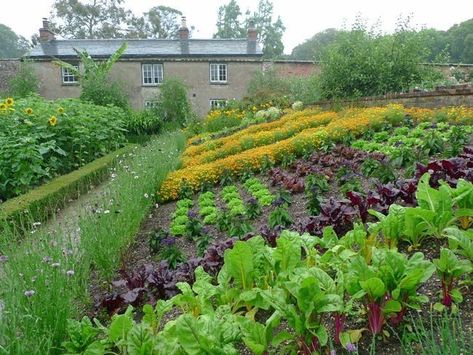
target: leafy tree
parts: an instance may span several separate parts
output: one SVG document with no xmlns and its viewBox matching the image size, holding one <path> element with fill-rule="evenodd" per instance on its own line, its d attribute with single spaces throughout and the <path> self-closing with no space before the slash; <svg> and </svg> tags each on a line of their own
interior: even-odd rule
<svg viewBox="0 0 473 355">
<path fill-rule="evenodd" d="M 246 29 L 249 25 L 250 21 L 254 22 L 258 35 L 258 39 L 263 45 L 263 55 L 267 58 L 275 58 L 281 56 L 284 50 L 284 46 L 282 42 L 282 36 L 285 30 L 282 20 L 279 16 L 275 22 L 272 21 L 273 17 L 273 4 L 268 0 L 260 0 L 258 6 L 257 11 L 246 18 Z"/>
<path fill-rule="evenodd" d="M 448 36 L 448 40 L 450 44 L 450 51 L 452 60 L 456 62 L 471 63 L 473 64 L 473 51 L 471 48 L 473 33 L 473 19 L 471 19 L 461 23 L 457 25 L 452 26 L 447 32 Z"/>
<path fill-rule="evenodd" d="M 307 40 L 303 43 L 295 47 L 292 52 L 291 58 L 301 60 L 312 60 L 319 61 L 327 47 L 336 40 L 337 36 L 340 31 L 333 28 L 330 28 L 316 34 L 311 38 Z"/>
<path fill-rule="evenodd" d="M 182 15 L 182 12 L 173 8 L 165 6 L 156 6 L 149 10 L 145 15 L 149 24 L 150 28 L 151 37 L 156 38 L 176 38 L 178 34 L 179 26 L 179 19 Z"/>
<path fill-rule="evenodd" d="M 131 16 L 131 12 L 123 8 L 124 0 L 90 0 L 85 3 L 83 3 L 78 0 L 55 0 L 51 14 L 51 24 L 52 30 L 66 38 L 88 39 L 105 38 L 125 38 L 127 33 L 126 28 Z"/>
<path fill-rule="evenodd" d="M 28 41 L 24 38 L 18 35 L 14 32 L 6 25 L 0 24 L 0 58 L 17 58 L 22 56 L 28 50 L 29 46 Z"/>
<path fill-rule="evenodd" d="M 217 31 L 213 37 L 216 38 L 240 38 L 245 36 L 245 28 L 243 28 L 240 19 L 241 14 L 240 8 L 236 1 L 237 0 L 231 0 L 228 4 L 220 6 L 218 10 Z"/>
<path fill-rule="evenodd" d="M 280 57 L 283 53 L 284 47 L 282 41 L 282 36 L 285 30 L 282 20 L 279 16 L 273 23 L 273 4 L 268 0 L 260 0 L 256 12 L 252 13 L 246 12 L 244 21 L 240 21 L 241 12 L 236 0 L 231 0 L 228 4 L 219 7 L 218 14 L 217 31 L 214 35 L 215 38 L 239 38 L 244 36 L 252 21 L 258 33 L 258 41 L 263 44 L 263 55 L 267 58 L 273 58 Z"/>
</svg>

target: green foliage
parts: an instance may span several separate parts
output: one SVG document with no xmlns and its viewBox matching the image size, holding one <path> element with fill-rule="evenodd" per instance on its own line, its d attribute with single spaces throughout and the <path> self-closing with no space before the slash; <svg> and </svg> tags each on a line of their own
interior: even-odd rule
<svg viewBox="0 0 473 355">
<path fill-rule="evenodd" d="M 473 345 L 471 336 L 468 336 L 468 330 L 462 320 L 463 314 L 443 312 L 441 316 L 437 317 L 434 313 L 430 313 L 427 323 L 421 315 L 410 319 L 411 326 L 403 330 L 402 337 L 402 352 L 409 355 L 414 355 L 420 353 L 424 354 L 441 355 L 448 353 L 451 354 L 466 354 Z"/>
<path fill-rule="evenodd" d="M 254 198 L 256 198 L 261 206 L 268 206 L 274 201 L 275 197 L 269 190 L 259 179 L 255 178 L 250 178 L 245 181 L 244 186 L 250 193 Z"/>
<path fill-rule="evenodd" d="M 130 113 L 126 122 L 126 128 L 129 134 L 134 134 L 141 135 L 148 134 L 146 135 L 157 134 L 162 130 L 163 126 L 163 121 L 159 114 L 158 110 L 154 108 L 150 109 L 146 109 L 141 111 L 134 111 Z"/>
<path fill-rule="evenodd" d="M 275 106 L 281 108 L 286 108 L 289 104 L 288 94 L 290 93 L 290 85 L 288 81 L 280 77 L 275 70 L 266 70 L 264 71 L 259 71 L 255 72 L 248 85 L 246 96 L 244 100 L 248 102 L 251 105 L 261 106 L 265 103 L 270 102 Z"/>
<path fill-rule="evenodd" d="M 174 122 L 183 125 L 193 119 L 193 114 L 187 94 L 187 89 L 183 82 L 175 78 L 167 78 L 160 87 L 160 92 L 157 98 L 157 109 L 161 118 L 166 122 Z"/>
<path fill-rule="evenodd" d="M 377 28 L 368 30 L 365 24 L 359 21 L 355 24 L 351 31 L 343 31 L 338 34 L 335 41 L 327 48 L 322 58 L 322 71 L 320 77 L 321 94 L 325 98 L 339 98 L 369 96 L 383 94 L 389 92 L 399 92 L 405 90 L 422 81 L 426 69 L 420 65 L 426 56 L 421 35 L 411 30 L 408 21 L 399 21 L 396 31 L 393 35 L 382 36 Z"/>
<path fill-rule="evenodd" d="M 269 215 L 268 220 L 268 224 L 271 228 L 275 228 L 277 226 L 289 227 L 293 222 L 293 220 L 289 213 L 287 204 L 283 204 L 283 205 L 276 207 Z"/>
<path fill-rule="evenodd" d="M 284 46 L 282 42 L 282 36 L 285 30 L 285 27 L 280 17 L 273 21 L 273 5 L 271 1 L 267 0 L 259 0 L 257 9 L 254 13 L 246 12 L 244 21 L 240 19 L 241 13 L 240 8 L 235 0 L 230 0 L 228 4 L 220 6 L 218 10 L 217 31 L 213 36 L 215 38 L 242 38 L 246 33 L 248 28 L 251 26 L 255 28 L 257 32 L 257 41 L 263 45 L 263 54 L 265 58 L 277 58 L 283 54 Z"/>
<path fill-rule="evenodd" d="M 109 169 L 114 166 L 118 159 L 124 157 L 132 152 L 135 147 L 134 145 L 128 145 L 123 148 L 112 152 L 103 157 L 99 158 L 68 174 L 60 176 L 50 181 L 31 191 L 3 202 L 0 206 L 0 220 L 7 220 L 10 226 L 19 230 L 29 225 L 33 222 L 44 222 L 59 209 L 60 209 L 72 198 L 74 198 L 89 190 L 91 185 L 95 185 L 106 179 L 109 175 Z M 1 223 L 0 225 L 0 232 L 2 232 Z"/>
<path fill-rule="evenodd" d="M 179 155 L 185 144 L 185 139 L 179 132 L 152 139 L 147 145 L 127 154 L 116 167 L 116 176 L 107 186 L 107 193 L 96 200 L 98 209 L 108 210 L 112 213 L 80 213 L 78 224 L 80 228 L 80 239 L 73 241 L 70 234 L 57 229 L 51 230 L 38 228 L 33 235 L 29 230 L 23 235 L 21 243 L 9 232 L 2 231 L 0 240 L 2 255 L 8 255 L 9 259 L 7 263 L 2 265 L 2 290 L 3 310 L 0 325 L 0 342 L 4 352 L 16 354 L 38 353 L 45 354 L 61 347 L 61 343 L 66 340 L 67 319 L 81 319 L 81 310 L 88 302 L 84 296 L 88 293 L 92 269 L 99 283 L 110 281 L 115 276 L 120 264 L 123 252 L 131 243 L 143 220 L 148 216 L 154 199 L 143 197 L 145 193 L 151 194 L 163 180 L 168 172 L 176 167 Z M 25 296 L 25 290 L 35 290 L 34 296 L 29 297 Z M 134 171 L 139 171 L 139 178 L 135 178 Z M 51 257 L 51 263 L 45 261 L 46 256 Z M 21 329 L 22 336 L 18 337 L 17 329 Z M 50 266 L 57 262 L 60 267 Z M 96 353 L 104 354 L 99 348 Z M 18 277 L 19 273 L 23 274 L 24 278 Z M 104 337 L 101 332 L 100 340 Z"/>
<path fill-rule="evenodd" d="M 19 100 L 6 110 L 0 111 L 0 156 L 4 157 L 0 162 L 0 199 L 4 200 L 23 193 L 55 177 L 69 172 L 120 147 L 125 141 L 123 131 L 125 116 L 124 112 L 117 108 L 96 106 L 71 99 L 52 101 L 46 101 L 37 97 L 32 97 Z"/>
<path fill-rule="evenodd" d="M 24 98 L 33 94 L 38 93 L 39 89 L 39 81 L 36 75 L 32 66 L 32 62 L 27 60 L 23 60 L 20 64 L 19 70 L 10 80 L 8 86 L 8 95 L 12 97 L 19 98 Z"/>
<path fill-rule="evenodd" d="M 0 24 L 0 44 L 1 42 L 0 51 L 0 58 L 7 58 L 9 59 L 18 58 L 25 54 L 29 47 L 28 41 L 24 38 L 18 35 L 14 32 L 7 26 L 3 24 Z"/>
<path fill-rule="evenodd" d="M 184 262 L 186 258 L 180 248 L 176 244 L 175 238 L 170 237 L 162 240 L 161 241 L 162 244 L 159 252 L 159 256 L 161 260 L 166 260 L 168 263 L 171 269 L 176 268 L 178 264 Z"/>
<path fill-rule="evenodd" d="M 215 38 L 242 38 L 245 36 L 246 32 L 241 23 L 240 17 L 242 14 L 240 8 L 238 4 L 235 0 L 230 0 L 228 4 L 222 5 L 218 8 L 217 31 L 213 36 Z"/>
<path fill-rule="evenodd" d="M 330 28 L 315 34 L 314 36 L 293 48 L 291 55 L 291 58 L 298 60 L 311 60 L 320 61 L 322 57 L 328 46 L 336 40 L 337 36 L 340 31 L 333 28 Z"/>
<path fill-rule="evenodd" d="M 113 66 L 120 58 L 127 48 L 127 43 L 123 42 L 121 46 L 105 61 L 101 61 L 95 60 L 90 56 L 86 50 L 82 50 L 74 49 L 80 59 L 83 68 L 81 69 L 61 60 L 56 60 L 52 63 L 67 69 L 77 77 L 81 85 L 81 100 L 102 106 L 114 105 L 125 110 L 129 110 L 128 96 L 123 83 L 110 79 L 109 74 Z"/>
</svg>

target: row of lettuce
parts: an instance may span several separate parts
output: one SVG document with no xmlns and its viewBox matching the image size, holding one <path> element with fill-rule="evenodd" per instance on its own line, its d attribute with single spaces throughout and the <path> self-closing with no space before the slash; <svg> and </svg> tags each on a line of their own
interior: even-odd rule
<svg viewBox="0 0 473 355">
<path fill-rule="evenodd" d="M 414 124 L 424 121 L 438 122 L 469 123 L 473 120 L 473 110 L 461 107 L 441 110 L 416 109 L 406 109 L 398 105 L 392 105 L 385 107 L 378 107 L 362 109 L 349 109 L 338 112 L 322 112 L 316 109 L 289 112 L 278 120 L 254 125 L 224 137 L 201 142 L 197 145 L 190 141 L 182 157 L 183 167 L 169 175 L 162 185 L 158 194 L 163 201 L 176 199 L 183 189 L 190 188 L 196 191 L 206 184 L 215 184 L 226 175 L 237 176 L 250 171 L 257 171 L 280 162 L 288 156 L 301 156 L 309 153 L 318 148 L 328 147 L 335 142 L 343 142 L 371 131 L 377 131 L 388 126 L 399 126 L 409 120 Z"/>
<path fill-rule="evenodd" d="M 159 299 L 155 306 L 147 305 L 143 308 L 144 318 L 137 323 L 131 306 L 124 314 L 114 316 L 109 326 L 105 327 L 86 318 L 81 321 L 71 321 L 69 327 L 70 340 L 63 344 L 69 353 L 79 353 L 85 350 L 131 352 L 136 351 L 154 354 L 239 353 L 243 344 L 255 354 L 263 354 L 268 352 L 313 354 L 340 346 L 355 352 L 362 335 L 384 333 L 390 327 L 396 329 L 407 320 L 409 310 L 419 310 L 426 304 L 437 311 L 457 309 L 468 289 L 473 269 L 473 232 L 464 220 L 470 220 L 473 215 L 473 184 L 460 179 L 456 188 L 443 183 L 436 189 L 429 186 L 430 175 L 426 174 L 420 180 L 416 195 L 418 206 L 409 208 L 393 207 L 386 216 L 379 216 L 380 221 L 366 226 L 359 223 L 342 237 L 337 236 L 332 227 L 327 227 L 320 236 L 284 231 L 272 246 L 261 236 L 231 243 L 225 252 L 221 269 L 216 273 L 204 262 L 196 265 L 194 278 L 190 281 L 176 283 L 179 293 L 168 300 Z M 399 252 L 391 238 L 393 233 L 402 233 L 412 227 L 407 220 L 409 214 L 416 214 L 422 221 L 416 224 L 426 238 L 436 239 L 443 245 L 437 258 L 430 260 L 421 252 L 406 254 Z M 433 282 L 438 292 L 429 297 L 422 290 L 428 282 Z"/>
</svg>

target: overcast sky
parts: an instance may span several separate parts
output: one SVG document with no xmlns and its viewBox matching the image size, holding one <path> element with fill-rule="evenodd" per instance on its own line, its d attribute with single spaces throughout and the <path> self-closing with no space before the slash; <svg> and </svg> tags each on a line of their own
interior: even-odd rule
<svg viewBox="0 0 473 355">
<path fill-rule="evenodd" d="M 349 0 L 345 1 L 335 0 L 314 1 L 292 0 L 273 0 L 274 8 L 274 14 L 281 16 L 286 29 L 283 39 L 286 53 L 290 53 L 293 47 L 309 38 L 316 33 L 331 27 L 340 28 L 345 24 L 350 25 L 359 13 L 372 24 L 380 19 L 383 29 L 388 32 L 395 28 L 396 19 L 401 15 L 413 15 L 412 23 L 419 26 L 431 27 L 442 30 L 446 30 L 454 24 L 473 18 L 473 0 L 451 1 L 419 0 L 392 0 L 388 1 L 372 0 Z M 166 5 L 180 10 L 187 17 L 189 25 L 195 26 L 194 38 L 210 38 L 215 31 L 218 7 L 229 1 L 205 0 L 175 0 L 171 1 L 161 0 L 125 0 L 125 6 L 138 15 L 157 5 Z M 7 25 L 17 33 L 29 39 L 41 26 L 41 18 L 49 16 L 51 6 L 54 0 L 1 0 L 0 23 Z M 243 13 L 247 10 L 254 11 L 259 0 L 238 0 Z"/>
</svg>

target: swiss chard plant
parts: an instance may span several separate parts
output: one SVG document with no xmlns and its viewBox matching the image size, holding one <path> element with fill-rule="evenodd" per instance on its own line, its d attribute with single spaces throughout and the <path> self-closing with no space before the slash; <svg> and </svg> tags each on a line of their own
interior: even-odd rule
<svg viewBox="0 0 473 355">
<path fill-rule="evenodd" d="M 435 268 L 430 262 L 425 260 L 422 253 L 416 253 L 408 259 L 402 254 L 394 250 L 374 248 L 371 265 L 367 264 L 365 259 L 359 256 L 353 259 L 347 274 L 347 292 L 356 299 L 361 299 L 367 312 L 369 328 L 373 334 L 381 333 L 387 317 L 391 319 L 394 325 L 401 322 L 406 312 L 408 307 L 419 308 L 419 303 L 427 301 L 424 297 L 417 295 L 417 288 L 434 274 Z"/>
<path fill-rule="evenodd" d="M 473 272 L 472 261 L 459 259 L 452 250 L 443 247 L 440 252 L 440 258 L 433 261 L 437 269 L 438 274 L 441 279 L 442 287 L 442 298 L 441 305 L 451 308 L 454 303 L 460 303 L 463 299 L 462 295 L 459 289 L 454 286 L 461 276 Z"/>
</svg>

